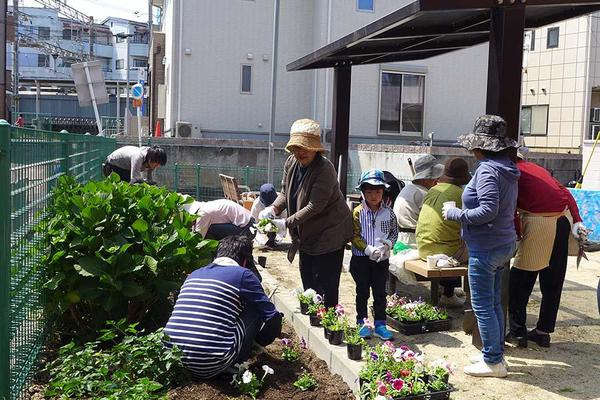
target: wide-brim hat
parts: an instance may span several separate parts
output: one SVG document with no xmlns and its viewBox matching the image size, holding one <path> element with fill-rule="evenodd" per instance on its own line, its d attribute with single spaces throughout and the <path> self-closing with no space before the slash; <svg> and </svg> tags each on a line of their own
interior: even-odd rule
<svg viewBox="0 0 600 400">
<path fill-rule="evenodd" d="M 453 184 L 457 186 L 465 185 L 470 181 L 471 177 L 468 164 L 464 159 L 456 157 L 458 158 L 451 158 L 446 162 L 443 175 L 439 178 L 439 182 Z"/>
<path fill-rule="evenodd" d="M 291 148 L 298 147 L 308 151 L 313 151 L 322 153 L 326 151 L 321 142 L 321 129 L 319 123 L 313 120 L 304 118 L 306 119 L 300 119 L 294 122 L 290 130 L 290 138 L 285 148 L 286 151 L 291 152 Z"/>
<path fill-rule="evenodd" d="M 470 151 L 475 149 L 479 149 L 494 152 L 498 152 L 510 148 L 519 148 L 519 144 L 514 140 L 506 136 L 506 121 L 501 117 L 494 115 L 481 115 L 476 121 L 472 132 L 458 137 L 458 143 L 463 147 Z"/>
<path fill-rule="evenodd" d="M 441 177 L 443 173 L 444 169 L 444 165 L 438 162 L 438 160 L 433 156 L 428 154 L 415 160 L 414 165 L 415 173 L 412 179 L 414 180 L 425 179 L 437 179 Z"/>
</svg>

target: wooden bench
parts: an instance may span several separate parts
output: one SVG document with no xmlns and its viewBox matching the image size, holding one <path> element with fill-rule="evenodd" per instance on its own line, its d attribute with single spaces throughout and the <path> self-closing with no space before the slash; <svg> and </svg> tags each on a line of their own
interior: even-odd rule
<svg viewBox="0 0 600 400">
<path fill-rule="evenodd" d="M 433 305 L 437 305 L 439 301 L 439 281 L 443 278 L 449 278 L 466 277 L 463 280 L 463 286 L 465 293 L 469 293 L 467 276 L 468 270 L 467 266 L 443 268 L 429 268 L 426 262 L 422 260 L 405 261 L 405 269 L 416 274 L 419 281 L 420 280 L 431 281 L 431 302 Z"/>
</svg>

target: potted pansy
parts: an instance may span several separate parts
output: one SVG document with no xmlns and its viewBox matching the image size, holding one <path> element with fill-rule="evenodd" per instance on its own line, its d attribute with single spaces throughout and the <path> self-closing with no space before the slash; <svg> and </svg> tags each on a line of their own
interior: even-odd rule
<svg viewBox="0 0 600 400">
<path fill-rule="evenodd" d="M 429 385 L 435 384 L 438 390 L 442 390 L 446 389 L 449 380 L 449 376 L 453 373 L 454 366 L 449 363 L 443 359 L 438 359 L 431 362 L 427 365 L 428 381 Z"/>
<path fill-rule="evenodd" d="M 363 345 L 365 344 L 365 341 L 360 335 L 361 326 L 359 325 L 352 327 L 346 325 L 344 332 L 344 340 L 347 345 L 347 355 L 349 359 L 354 360 L 362 360 Z M 363 323 L 366 326 L 372 327 L 373 324 L 367 319 L 365 318 Z"/>
<path fill-rule="evenodd" d="M 302 315 L 307 315 L 309 306 L 315 302 L 315 297 L 317 294 L 315 290 L 311 288 L 309 288 L 303 291 L 298 288 L 293 291 L 293 293 L 297 298 L 300 304 L 300 310 Z"/>
<path fill-rule="evenodd" d="M 325 333 L 325 337 L 328 339 L 330 344 L 334 345 L 338 345 L 342 343 L 343 335 L 343 331 L 345 322 L 344 315 L 344 309 L 342 305 L 339 304 L 334 307 L 327 309 L 323 316 L 321 320 L 321 324 L 324 328 Z"/>
<path fill-rule="evenodd" d="M 409 335 L 428 332 L 447 330 L 451 328 L 451 319 L 445 309 L 427 303 L 420 299 L 416 300 L 411 300 L 405 297 L 401 297 L 394 294 L 388 298 L 386 307 L 387 323 L 405 335 Z"/>
<path fill-rule="evenodd" d="M 316 294 L 313 299 L 313 303 L 308 307 L 307 313 L 310 321 L 310 325 L 316 327 L 321 326 L 321 318 L 319 314 L 320 310 L 324 309 L 322 301 L 322 297 L 318 294 Z"/>
<path fill-rule="evenodd" d="M 276 236 L 278 232 L 278 228 L 273 224 L 271 219 L 265 218 L 259 220 L 256 226 L 258 232 L 263 234 L 267 236 L 268 240 L 265 244 L 265 246 L 270 247 L 275 247 L 275 242 Z"/>
</svg>

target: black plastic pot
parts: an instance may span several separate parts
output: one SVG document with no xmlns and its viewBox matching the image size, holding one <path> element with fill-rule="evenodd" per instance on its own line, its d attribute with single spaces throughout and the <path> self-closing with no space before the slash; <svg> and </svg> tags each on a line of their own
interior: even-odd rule
<svg viewBox="0 0 600 400">
<path fill-rule="evenodd" d="M 276 245 L 275 238 L 276 240 L 276 233 L 274 232 L 270 232 L 265 235 L 267 236 L 268 240 L 265 244 L 266 247 L 274 248 Z"/>
<path fill-rule="evenodd" d="M 302 315 L 307 315 L 308 313 L 308 309 L 309 305 L 305 303 L 300 303 L 300 310 Z"/>
<path fill-rule="evenodd" d="M 320 318 L 316 315 L 309 315 L 309 317 L 310 325 L 313 326 L 317 327 L 321 325 Z"/>
<path fill-rule="evenodd" d="M 329 343 L 332 345 L 338 345 L 342 343 L 343 337 L 343 332 L 344 331 L 341 330 L 337 331 L 330 331 L 328 337 Z"/>
<path fill-rule="evenodd" d="M 347 354 L 349 359 L 354 360 L 361 360 L 362 358 L 362 345 L 347 344 Z"/>
<path fill-rule="evenodd" d="M 324 337 L 325 339 L 329 339 L 330 334 L 331 332 L 328 328 L 324 327 L 323 326 L 324 332 Z"/>
</svg>

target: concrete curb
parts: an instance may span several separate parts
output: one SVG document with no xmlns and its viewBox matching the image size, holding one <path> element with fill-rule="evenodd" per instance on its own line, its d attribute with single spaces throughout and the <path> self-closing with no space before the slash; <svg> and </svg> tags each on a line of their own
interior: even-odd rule
<svg viewBox="0 0 600 400">
<path fill-rule="evenodd" d="M 272 299 L 278 310 L 284 314 L 286 319 L 293 327 L 299 337 L 303 337 L 310 349 L 314 352 L 316 356 L 325 361 L 333 374 L 339 374 L 342 378 L 356 394 L 359 390 L 358 374 L 363 362 L 348 359 L 345 345 L 334 346 L 329 344 L 328 340 L 324 338 L 323 332 L 323 328 L 310 326 L 309 317 L 301 314 L 299 308 L 297 299 L 286 289 L 282 290 L 278 289 Z M 262 284 L 267 287 L 271 291 L 278 286 L 277 280 L 265 269 L 261 269 L 260 272 L 263 279 Z"/>
</svg>

